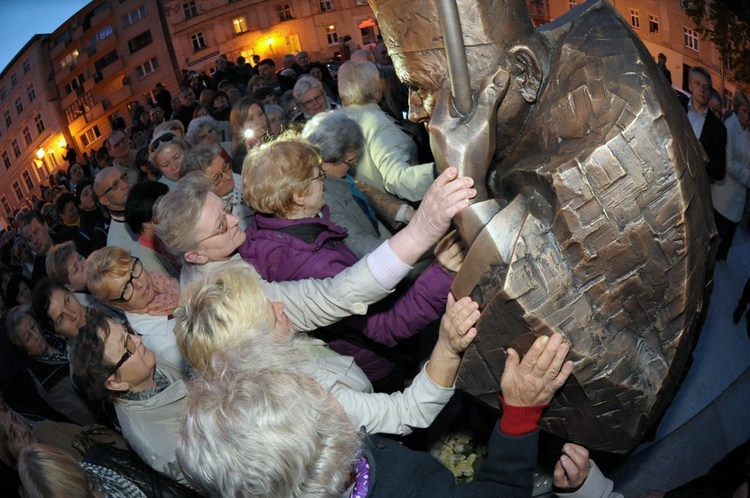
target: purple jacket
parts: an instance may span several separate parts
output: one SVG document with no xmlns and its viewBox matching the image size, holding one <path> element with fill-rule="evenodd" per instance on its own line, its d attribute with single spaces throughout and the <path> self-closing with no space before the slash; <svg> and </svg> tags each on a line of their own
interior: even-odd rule
<svg viewBox="0 0 750 498">
<path fill-rule="evenodd" d="M 261 276 L 268 281 L 281 281 L 331 277 L 357 262 L 359 258 L 342 242 L 348 231 L 330 221 L 328 207 L 324 206 L 320 217 L 289 220 L 257 215 L 246 230 L 247 240 L 239 249 L 242 258 L 254 266 Z M 413 336 L 426 326 L 439 318 L 445 310 L 447 295 L 454 277 L 436 262 L 423 271 L 411 287 L 394 299 L 387 299 L 370 307 L 366 316 L 351 316 L 328 328 L 333 335 L 350 339 L 332 339 L 328 341 L 331 348 L 341 354 L 353 356 L 358 364 L 371 380 L 381 380 L 393 370 L 394 364 L 381 354 L 382 347 L 370 347 L 367 340 L 354 339 L 362 334 L 371 340 L 391 348 L 400 341 Z"/>
</svg>

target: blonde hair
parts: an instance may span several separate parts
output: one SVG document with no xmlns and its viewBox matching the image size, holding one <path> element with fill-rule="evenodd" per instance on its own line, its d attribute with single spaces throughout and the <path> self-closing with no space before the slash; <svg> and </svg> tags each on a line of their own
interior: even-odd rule
<svg viewBox="0 0 750 498">
<path fill-rule="evenodd" d="M 304 195 L 310 190 L 313 168 L 320 166 L 322 159 L 318 149 L 305 140 L 293 138 L 282 138 L 253 150 L 245 158 L 242 174 L 243 184 L 243 196 L 247 205 L 259 212 L 284 217 L 290 214 L 295 207 L 294 195 Z"/>
<path fill-rule="evenodd" d="M 180 304 L 175 312 L 176 321 L 174 328 L 177 344 L 183 355 L 198 372 L 203 373 L 209 370 L 213 354 L 217 351 L 232 348 L 258 331 L 258 327 L 267 327 L 269 320 L 269 302 L 260 285 L 259 277 L 254 269 L 243 262 L 235 266 L 225 267 L 210 273 L 204 278 L 192 282 L 183 291 Z"/>
<path fill-rule="evenodd" d="M 45 444 L 35 443 L 28 446 L 21 451 L 18 461 L 18 472 L 26 495 L 30 498 L 90 498 L 94 496 L 92 485 L 85 472 L 71 456 L 59 449 Z"/>
<path fill-rule="evenodd" d="M 116 246 L 109 246 L 97 250 L 91 253 L 86 261 L 86 281 L 87 287 L 93 296 L 98 300 L 106 304 L 111 301 L 107 296 L 107 283 L 110 277 L 119 278 L 129 273 L 132 265 L 131 252 Z"/>
</svg>

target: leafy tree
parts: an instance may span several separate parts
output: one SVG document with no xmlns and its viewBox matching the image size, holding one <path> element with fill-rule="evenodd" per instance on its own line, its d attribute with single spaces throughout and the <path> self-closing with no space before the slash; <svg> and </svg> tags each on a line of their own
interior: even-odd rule
<svg viewBox="0 0 750 498">
<path fill-rule="evenodd" d="M 696 25 L 696 31 L 700 33 L 702 37 L 714 43 L 726 65 L 733 73 L 734 81 L 746 87 L 750 86 L 750 3 L 746 0 L 684 0 L 687 5 L 686 12 Z"/>
</svg>

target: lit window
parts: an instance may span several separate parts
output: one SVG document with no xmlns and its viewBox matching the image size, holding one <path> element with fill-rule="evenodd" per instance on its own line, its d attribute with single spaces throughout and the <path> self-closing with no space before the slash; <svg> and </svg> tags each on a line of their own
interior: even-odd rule
<svg viewBox="0 0 750 498">
<path fill-rule="evenodd" d="M 202 32 L 198 32 L 198 33 L 191 35 L 191 39 L 192 45 L 194 51 L 199 51 L 207 46 Z"/>
<path fill-rule="evenodd" d="M 326 34 L 327 40 L 329 45 L 334 45 L 338 43 L 338 36 L 337 29 L 336 25 L 330 25 L 326 27 Z"/>
<path fill-rule="evenodd" d="M 699 51 L 699 36 L 697 32 L 689 28 L 683 26 L 683 33 L 684 43 L 685 47 L 689 48 L 695 51 Z"/>
<path fill-rule="evenodd" d="M 98 40 L 103 40 L 114 33 L 113 29 L 111 25 L 107 25 L 106 27 L 100 30 L 97 34 Z"/>
<path fill-rule="evenodd" d="M 631 26 L 636 29 L 640 29 L 640 22 L 639 11 L 634 9 L 630 9 L 630 18 Z"/>
<path fill-rule="evenodd" d="M 235 34 L 240 34 L 244 33 L 248 31 L 247 27 L 246 18 L 244 17 L 240 17 L 232 20 L 233 29 Z"/>
<path fill-rule="evenodd" d="M 653 34 L 659 34 L 659 20 L 658 16 L 653 15 L 649 15 L 649 32 Z"/>
</svg>

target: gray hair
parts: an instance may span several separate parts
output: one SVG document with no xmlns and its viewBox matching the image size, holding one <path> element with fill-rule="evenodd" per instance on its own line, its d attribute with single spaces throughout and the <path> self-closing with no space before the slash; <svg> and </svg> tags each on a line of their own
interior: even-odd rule
<svg viewBox="0 0 750 498">
<path fill-rule="evenodd" d="M 16 328 L 23 318 L 27 316 L 33 320 L 36 321 L 30 305 L 20 305 L 12 307 L 7 313 L 6 320 L 6 330 L 7 336 L 11 343 L 16 346 L 21 346 L 20 342 L 17 337 Z"/>
<path fill-rule="evenodd" d="M 350 118 L 342 111 L 326 111 L 311 118 L 305 125 L 302 131 L 302 136 L 320 149 L 323 161 L 329 163 L 341 163 L 349 152 L 355 152 L 360 155 L 365 145 L 365 139 L 359 124 Z"/>
<path fill-rule="evenodd" d="M 174 187 L 157 201 L 154 207 L 154 216 L 157 221 L 156 232 L 159 239 L 174 253 L 180 256 L 197 248 L 196 233 L 206 198 L 213 188 L 212 182 L 203 173 L 191 172 L 180 179 Z"/>
<path fill-rule="evenodd" d="M 308 91 L 315 88 L 322 88 L 321 82 L 312 76 L 308 75 L 302 75 L 296 82 L 293 89 L 293 95 L 295 100 L 299 103 L 299 99 Z"/>
<path fill-rule="evenodd" d="M 382 85 L 379 72 L 375 64 L 368 62 L 357 63 L 348 61 L 340 66 L 338 73 L 338 82 L 339 94 L 344 106 L 355 105 L 362 105 L 379 102 L 382 93 Z"/>
<path fill-rule="evenodd" d="M 207 496 L 257 496 L 324 497 L 339 496 L 344 492 L 358 445 L 358 434 L 342 408 L 311 379 L 308 361 L 286 341 L 276 342 L 269 330 L 255 335 L 240 347 L 216 353 L 212 359 L 211 373 L 193 378 L 188 389 L 186 413 L 176 451 L 178 461 L 189 482 Z"/>
<path fill-rule="evenodd" d="M 200 116 L 202 117 L 193 118 L 190 122 L 187 129 L 185 137 L 186 141 L 193 146 L 198 146 L 199 135 L 204 127 L 209 126 L 218 131 L 217 127 L 218 125 L 217 121 L 212 116 Z"/>
<path fill-rule="evenodd" d="M 737 89 L 734 94 L 732 99 L 734 107 L 743 106 L 748 107 L 748 110 L 750 110 L 750 100 L 746 94 L 739 89 Z"/>
<path fill-rule="evenodd" d="M 214 158 L 221 155 L 221 147 L 217 144 L 213 144 L 209 145 L 201 145 L 194 148 L 186 156 L 184 168 L 186 173 L 197 171 L 204 172 Z"/>
</svg>

